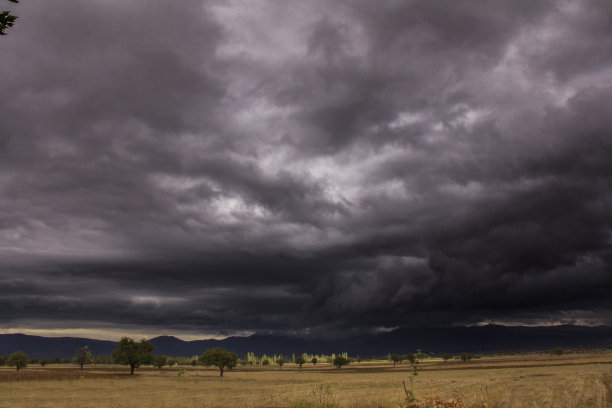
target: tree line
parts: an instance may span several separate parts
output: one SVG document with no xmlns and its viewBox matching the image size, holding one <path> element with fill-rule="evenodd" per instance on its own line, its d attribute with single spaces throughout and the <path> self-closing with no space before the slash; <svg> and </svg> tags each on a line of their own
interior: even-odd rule
<svg viewBox="0 0 612 408">
<path fill-rule="evenodd" d="M 0 352 L 0 366 L 5 364 L 15 367 L 17 371 L 27 367 L 28 362 L 32 363 L 36 361 L 43 365 L 50 361 L 60 363 L 73 362 L 79 365 L 81 370 L 87 365 L 104 360 L 115 363 L 129 366 L 131 376 L 136 369 L 143 365 L 151 365 L 160 369 L 164 366 L 176 360 L 163 355 L 154 355 L 154 345 L 145 339 L 136 341 L 128 337 L 123 337 L 118 343 L 117 347 L 109 358 L 96 359 L 87 346 L 77 349 L 74 358 L 70 360 L 62 359 L 52 359 L 28 360 L 28 355 L 21 351 L 13 352 L 6 360 Z M 207 366 L 213 366 L 219 369 L 219 375 L 223 376 L 224 370 L 232 370 L 239 363 L 248 364 L 250 360 L 239 360 L 237 353 L 218 347 L 203 351 L 205 352 L 190 361 L 194 365 L 201 364 Z M 289 358 L 275 355 L 272 362 L 281 368 L 285 363 L 290 361 L 298 365 L 300 369 L 306 362 L 306 354 Z M 333 356 L 328 361 L 338 368 L 346 365 L 352 362 L 345 353 Z M 269 365 L 271 359 L 266 356 L 258 361 L 263 365 Z M 311 357 L 309 362 L 315 365 L 320 361 L 317 357 Z M 249 353 L 247 359 L 254 354 Z"/>
</svg>

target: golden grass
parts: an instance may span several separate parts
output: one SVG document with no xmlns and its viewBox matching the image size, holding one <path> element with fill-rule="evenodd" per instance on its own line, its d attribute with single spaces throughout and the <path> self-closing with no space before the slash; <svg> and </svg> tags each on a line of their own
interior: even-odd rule
<svg viewBox="0 0 612 408">
<path fill-rule="evenodd" d="M 408 378 L 409 369 L 405 364 L 394 368 L 389 364 L 354 364 L 341 370 L 326 366 L 306 366 L 301 370 L 291 366 L 277 367 L 239 367 L 219 378 L 218 371 L 201 367 L 185 367 L 187 372 L 179 377 L 175 368 L 166 368 L 161 371 L 151 368 L 139 368 L 136 375 L 130 378 L 128 368 L 120 366 L 106 366 L 86 367 L 82 373 L 74 366 L 29 367 L 19 372 L 0 366 L 0 407 L 106 408 L 235 407 L 289 407 L 297 401 L 315 401 L 323 388 L 330 399 L 342 407 L 355 408 L 398 406 L 404 399 L 402 381 Z M 559 357 L 539 356 L 481 359 L 469 364 L 454 362 L 424 362 L 414 384 L 414 392 L 420 399 L 432 393 L 448 399 L 458 391 L 466 401 L 485 400 L 490 408 L 603 408 L 611 405 L 612 354 L 607 353 L 586 355 L 580 354 Z"/>
</svg>

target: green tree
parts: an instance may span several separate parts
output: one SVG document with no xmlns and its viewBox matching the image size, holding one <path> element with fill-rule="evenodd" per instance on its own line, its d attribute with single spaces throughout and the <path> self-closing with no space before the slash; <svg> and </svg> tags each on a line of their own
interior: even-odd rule
<svg viewBox="0 0 612 408">
<path fill-rule="evenodd" d="M 91 364 L 92 362 L 92 356 L 90 351 L 87 346 L 85 346 L 78 349 L 77 349 L 75 358 L 75 362 L 79 365 L 80 365 L 80 369 L 82 372 L 84 364 Z"/>
<path fill-rule="evenodd" d="M 159 356 L 155 356 L 154 362 L 154 366 L 161 370 L 161 368 L 167 364 L 167 357 L 163 355 L 157 355 Z"/>
<path fill-rule="evenodd" d="M 466 353 L 464 353 L 460 355 L 461 360 L 464 362 L 469 362 L 473 358 L 472 354 Z"/>
<path fill-rule="evenodd" d="M 149 364 L 153 362 L 154 356 L 153 352 L 154 346 L 149 342 L 142 338 L 140 342 L 135 342 L 132 338 L 124 337 L 119 341 L 117 349 L 113 353 L 113 362 L 121 364 L 125 364 L 130 366 L 130 374 L 134 375 L 134 369 L 139 367 L 144 364 Z"/>
<path fill-rule="evenodd" d="M 302 368 L 302 366 L 306 361 L 303 356 L 297 356 L 295 359 L 295 363 L 298 364 L 300 369 Z"/>
<path fill-rule="evenodd" d="M 412 353 L 410 353 L 402 357 L 402 359 L 407 361 L 412 365 L 414 365 L 417 361 L 418 360 L 416 355 Z"/>
<path fill-rule="evenodd" d="M 314 365 L 316 365 L 318 361 L 319 360 L 315 357 L 314 356 L 311 360 L 311 363 Z"/>
<path fill-rule="evenodd" d="M 397 363 L 401 363 L 402 359 L 402 357 L 396 354 L 392 354 L 389 356 L 389 360 L 393 362 L 393 366 L 395 367 Z"/>
<path fill-rule="evenodd" d="M 237 354 L 235 352 L 231 352 L 222 348 L 216 347 L 211 349 L 207 349 L 203 354 L 199 356 L 199 361 L 203 364 L 209 366 L 215 366 L 219 369 L 220 375 L 222 378 L 225 367 L 229 369 L 236 366 L 238 358 Z"/>
<path fill-rule="evenodd" d="M 563 348 L 559 347 L 553 350 L 552 354 L 559 356 L 563 355 L 565 352 L 565 350 Z"/>
<path fill-rule="evenodd" d="M 5 359 L 2 353 L 0 353 L 0 366 L 4 365 L 5 361 Z"/>
<path fill-rule="evenodd" d="M 19 351 L 13 353 L 7 358 L 6 363 L 9 366 L 14 366 L 16 367 L 16 371 L 18 371 L 23 368 L 27 367 L 28 356 L 23 352 Z"/>
<path fill-rule="evenodd" d="M 350 363 L 350 360 L 347 358 L 341 355 L 337 355 L 333 360 L 333 365 L 337 367 L 339 369 L 341 369 L 342 366 L 347 365 Z"/>
<path fill-rule="evenodd" d="M 282 365 L 283 366 L 285 362 L 283 358 L 279 358 L 275 361 L 277 362 L 275 363 L 279 365 L 279 369 L 282 369 Z"/>
<path fill-rule="evenodd" d="M 440 356 L 443 360 L 445 364 L 447 361 L 448 360 L 453 358 L 454 357 L 453 354 L 449 353 L 441 353 Z"/>
<path fill-rule="evenodd" d="M 8 11 L 1 11 L 0 14 L 0 35 L 6 35 L 5 31 L 4 30 L 8 28 L 13 26 L 17 17 L 18 16 L 13 15 Z M 18 0 L 8 0 L 13 3 L 18 3 Z"/>
</svg>

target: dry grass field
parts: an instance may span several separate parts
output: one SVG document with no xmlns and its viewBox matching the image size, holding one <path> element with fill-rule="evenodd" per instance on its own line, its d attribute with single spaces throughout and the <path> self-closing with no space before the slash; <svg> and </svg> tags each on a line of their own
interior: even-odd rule
<svg viewBox="0 0 612 408">
<path fill-rule="evenodd" d="M 144 407 L 148 408 L 177 407 L 277 407 L 310 406 L 317 401 L 329 402 L 328 406 L 363 408 L 368 407 L 400 407 L 405 399 L 402 380 L 408 380 L 410 369 L 405 365 L 394 367 L 388 363 L 356 363 L 338 370 L 327 365 L 306 365 L 300 371 L 296 366 L 286 365 L 280 370 L 276 367 L 240 366 L 220 378 L 216 370 L 202 367 L 185 367 L 186 373 L 178 377 L 178 368 L 166 368 L 162 370 L 146 367 L 137 370 L 136 375 L 130 377 L 128 368 L 121 366 L 90 366 L 81 371 L 75 366 L 30 366 L 19 373 L 7 367 L 0 367 L 0 407 L 88 407 L 95 408 Z M 612 353 L 573 354 L 556 357 L 545 355 L 516 356 L 477 359 L 469 363 L 450 361 L 445 364 L 440 361 L 423 361 L 414 383 L 415 395 L 420 398 L 433 394 L 448 398 L 458 391 L 466 401 L 486 402 L 488 408 L 514 407 L 561 408 L 597 408 L 612 407 Z"/>
</svg>

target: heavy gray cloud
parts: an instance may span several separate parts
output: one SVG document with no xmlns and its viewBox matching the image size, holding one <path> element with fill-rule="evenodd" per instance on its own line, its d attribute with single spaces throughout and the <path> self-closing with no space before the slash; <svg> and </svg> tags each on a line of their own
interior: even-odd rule
<svg viewBox="0 0 612 408">
<path fill-rule="evenodd" d="M 136 328 L 152 333 L 222 334 L 259 331 L 327 333 L 332 330 L 369 330 L 406 325 L 445 325 L 487 322 L 611 324 L 612 167 L 611 8 L 601 3 L 578 1 L 405 2 L 137 1 L 94 0 L 86 2 L 25 2 L 11 7 L 20 19 L 0 42 L 0 85 L 3 95 L 0 121 L 0 327 L 57 330 Z"/>
</svg>

